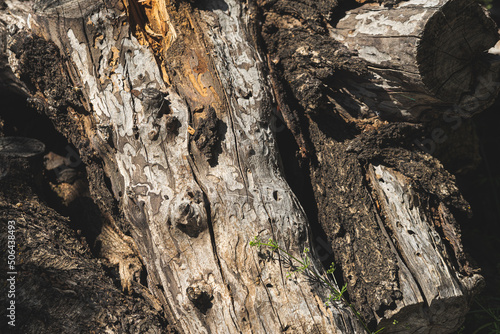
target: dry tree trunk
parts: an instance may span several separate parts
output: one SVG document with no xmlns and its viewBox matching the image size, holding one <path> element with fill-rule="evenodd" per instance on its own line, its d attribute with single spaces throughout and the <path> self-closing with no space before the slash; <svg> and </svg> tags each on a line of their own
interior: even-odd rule
<svg viewBox="0 0 500 334">
<path fill-rule="evenodd" d="M 126 8 L 119 2 L 69 2 L 60 3 L 36 3 L 29 21 L 32 29 L 55 43 L 68 57 L 69 62 L 52 65 L 68 71 L 77 86 L 81 87 L 90 115 L 68 110 L 68 118 L 74 117 L 80 127 L 78 149 L 85 145 L 103 160 L 103 167 L 110 179 L 114 196 L 132 226 L 131 230 L 148 273 L 148 286 L 164 306 L 169 319 L 181 332 L 277 332 L 285 329 L 298 332 L 350 332 L 363 330 L 354 315 L 343 305 L 327 309 L 323 304 L 328 294 L 324 287 L 310 283 L 302 276 L 295 282 L 286 278 L 287 269 L 278 261 L 265 261 L 248 245 L 254 236 L 276 239 L 287 249 L 296 254 L 309 245 L 307 220 L 297 200 L 279 172 L 277 154 L 271 129 L 267 126 L 271 106 L 261 62 L 254 50 L 244 19 L 248 14 L 240 3 L 234 2 L 206 4 L 214 7 L 194 12 L 187 3 L 126 3 Z M 22 53 L 33 36 L 18 34 L 13 43 Z M 49 106 L 47 112 L 61 113 Z"/>
<path fill-rule="evenodd" d="M 270 260 L 248 245 L 254 236 L 272 238 L 296 257 L 306 248 L 312 249 L 309 224 L 304 210 L 284 178 L 270 121 L 276 103 L 309 167 L 320 222 L 328 236 L 354 304 L 368 323 L 386 327 L 386 332 L 442 333 L 457 329 L 482 278 L 472 268 L 462 250 L 459 230 L 452 211 L 468 210 L 450 174 L 435 159 L 420 151 L 411 141 L 421 128 L 416 122 L 439 113 L 441 108 L 465 103 L 476 88 L 488 87 L 488 82 L 472 77 L 474 60 L 497 40 L 495 28 L 479 7 L 470 7 L 463 1 L 409 1 L 390 7 L 368 4 L 349 13 L 334 27 L 335 3 L 327 1 L 312 2 L 264 1 L 245 3 L 234 0 L 217 0 L 202 2 L 67 0 L 63 1 L 7 2 L 11 12 L 2 14 L 22 30 L 10 35 L 10 65 L 31 90 L 30 104 L 46 114 L 79 151 L 86 166 L 92 194 L 108 223 L 131 235 L 148 273 L 147 286 L 162 305 L 170 323 L 183 333 L 289 332 L 294 333 L 359 332 L 364 330 L 354 313 L 342 302 L 325 306 L 328 289 L 300 275 L 288 279 L 286 261 Z M 442 48 L 469 47 L 457 61 L 441 49 L 441 40 L 450 41 Z M 496 61 L 486 58 L 483 72 L 497 77 Z M 123 263 L 121 271 L 124 282 L 135 277 Z M 496 91 L 481 101 L 475 112 L 492 101 Z M 314 253 L 312 267 L 324 272 Z M 411 121 L 415 124 L 387 123 L 387 119 Z M 478 26 L 470 33 L 463 30 L 471 23 Z M 439 17 L 457 16 L 451 23 Z M 374 29 L 369 24 L 393 28 Z"/>
</svg>

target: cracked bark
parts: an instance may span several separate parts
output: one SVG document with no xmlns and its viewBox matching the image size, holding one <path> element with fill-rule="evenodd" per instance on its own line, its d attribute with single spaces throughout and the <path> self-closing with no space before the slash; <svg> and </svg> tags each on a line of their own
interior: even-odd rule
<svg viewBox="0 0 500 334">
<path fill-rule="evenodd" d="M 384 77 L 365 64 L 372 58 L 352 55 L 352 40 L 373 48 L 375 38 L 357 38 L 351 32 L 340 38 L 342 29 L 363 30 L 353 20 L 376 11 L 398 16 L 407 9 L 367 4 L 348 14 L 334 27 L 330 17 L 337 3 L 302 1 L 298 12 L 287 1 L 257 2 L 258 6 L 233 0 L 215 0 L 201 3 L 173 2 L 163 0 L 137 1 L 36 1 L 31 5 L 8 2 L 12 12 L 5 15 L 22 29 L 10 37 L 11 66 L 29 86 L 32 104 L 51 118 L 57 128 L 77 147 L 87 168 L 92 196 L 113 224 L 132 236 L 147 271 L 148 288 L 163 307 L 170 323 L 183 333 L 288 332 L 292 333 L 363 332 L 362 325 L 343 303 L 323 305 L 329 291 L 299 275 L 294 279 L 285 278 L 287 270 L 281 261 L 266 260 L 247 243 L 255 236 L 274 239 L 296 256 L 305 248 L 312 248 L 308 218 L 284 178 L 270 121 L 274 103 L 271 86 L 304 158 L 310 155 L 310 176 L 319 213 L 317 218 L 327 233 L 354 302 L 366 321 L 392 332 L 404 330 L 421 333 L 450 332 L 458 326 L 481 279 L 468 262 L 460 244 L 459 230 L 450 209 L 467 207 L 453 183 L 453 177 L 435 160 L 409 144 L 419 127 L 402 123 L 389 124 L 379 101 L 366 100 L 370 88 L 402 110 L 410 110 L 413 104 L 402 105 L 387 85 L 410 91 L 405 85 L 416 81 L 409 77 Z M 444 103 L 460 103 L 467 89 L 456 96 L 427 88 L 424 80 L 417 84 L 431 111 Z M 489 37 L 472 53 L 482 52 L 494 35 L 484 18 L 478 32 Z M 261 17 L 266 55 L 258 52 L 256 18 Z M 459 1 L 437 1 L 434 9 L 464 4 Z M 410 9 L 419 15 L 428 11 L 419 1 Z M 403 120 L 420 121 L 413 113 L 401 112 Z M 338 86 L 340 69 L 351 81 Z M 123 269 L 123 286 L 135 277 Z M 420 20 L 415 29 L 437 29 Z M 314 254 L 312 266 L 324 272 Z M 101 168 L 111 182 L 107 190 Z M 28 53 L 27 45 L 39 45 Z M 125 219 L 113 213 L 117 207 Z M 489 69 L 497 75 L 494 61 Z M 265 77 L 270 63 L 271 79 Z M 383 64 L 397 69 L 397 63 Z M 401 325 L 390 326 L 395 318 Z M 369 118 L 379 112 L 381 119 Z M 469 83 L 474 88 L 483 83 Z"/>
</svg>

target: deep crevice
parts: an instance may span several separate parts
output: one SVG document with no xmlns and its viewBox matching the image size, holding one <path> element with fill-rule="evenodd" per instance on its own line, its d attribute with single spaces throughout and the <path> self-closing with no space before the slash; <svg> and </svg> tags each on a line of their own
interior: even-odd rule
<svg viewBox="0 0 500 334">
<path fill-rule="evenodd" d="M 4 133 L 7 136 L 24 136 L 38 139 L 46 145 L 46 153 L 53 152 L 61 156 L 73 156 L 79 152 L 63 135 L 56 130 L 52 122 L 46 116 L 27 106 L 26 102 L 26 98 L 19 96 L 3 96 L 6 92 L 1 92 L 0 97 L 10 101 L 10 106 L 4 107 L 3 112 L 1 116 L 5 122 Z M 70 217 L 69 226 L 82 237 L 89 246 L 94 256 L 99 252 L 94 242 L 100 231 L 102 225 L 99 211 L 96 204 L 88 197 L 79 196 L 79 197 L 65 205 L 61 199 L 54 191 L 50 184 L 58 185 L 57 175 L 57 171 L 43 169 L 43 178 L 39 184 L 39 188 L 35 189 L 39 197 L 47 202 L 48 206 L 55 209 L 61 215 Z M 87 180 L 87 176 L 83 162 L 74 167 L 79 179 Z"/>
</svg>

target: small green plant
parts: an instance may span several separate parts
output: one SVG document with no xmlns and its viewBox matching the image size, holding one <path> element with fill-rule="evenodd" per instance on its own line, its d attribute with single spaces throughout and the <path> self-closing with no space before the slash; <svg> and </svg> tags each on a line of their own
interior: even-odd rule
<svg viewBox="0 0 500 334">
<path fill-rule="evenodd" d="M 305 247 L 301 259 L 294 256 L 284 249 L 280 247 L 276 241 L 271 238 L 267 242 L 263 242 L 256 236 L 249 244 L 254 247 L 269 247 L 275 252 L 284 254 L 290 262 L 292 268 L 294 268 L 293 272 L 298 273 L 302 273 L 313 278 L 327 287 L 330 291 L 329 298 L 324 302 L 329 307 L 333 301 L 342 301 L 352 310 L 367 332 L 371 334 L 376 334 L 381 332 L 384 328 L 379 329 L 375 332 L 370 331 L 370 330 L 359 313 L 355 308 L 344 296 L 347 288 L 347 284 L 343 285 L 341 289 L 339 290 L 326 278 L 321 275 L 311 267 L 311 261 L 308 255 L 309 249 Z M 332 275 L 336 285 L 338 285 L 333 274 L 335 270 L 335 264 L 332 263 L 326 273 Z M 291 273 L 288 273 L 287 277 L 291 277 Z M 296 264 L 292 264 L 294 260 Z"/>
<path fill-rule="evenodd" d="M 475 334 L 481 333 L 487 329 L 489 330 L 488 333 L 500 333 L 500 314 L 499 309 L 489 308 L 486 307 L 481 303 L 477 300 L 475 300 L 475 303 L 479 306 L 481 310 L 480 312 L 481 312 L 489 318 L 488 322 L 484 324 L 478 328 L 472 333 Z"/>
<path fill-rule="evenodd" d="M 493 0 L 479 0 L 479 4 L 480 3 L 484 6 L 489 10 L 491 10 L 493 6 Z"/>
</svg>

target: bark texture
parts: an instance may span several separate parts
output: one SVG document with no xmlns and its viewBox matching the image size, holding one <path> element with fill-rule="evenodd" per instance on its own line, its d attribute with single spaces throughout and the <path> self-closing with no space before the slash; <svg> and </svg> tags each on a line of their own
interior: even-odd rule
<svg viewBox="0 0 500 334">
<path fill-rule="evenodd" d="M 141 298 L 124 295 L 113 283 L 104 270 L 99 260 L 93 257 L 88 246 L 80 241 L 75 232 L 69 227 L 67 218 L 62 216 L 42 202 L 38 194 L 40 189 L 41 157 L 30 162 L 11 159 L 10 173 L 0 180 L 0 218 L 2 231 L 7 231 L 7 221 L 15 221 L 16 261 L 16 327 L 9 326 L 5 320 L 0 323 L 1 333 L 77 333 L 81 332 L 144 333 L 173 333 L 152 303 L 148 304 Z M 0 246 L 7 250 L 7 233 L 1 233 Z M 2 305 L 6 305 L 6 292 L 2 297 Z M 6 272 L 11 271 L 2 263 L 2 270 Z M 6 319 L 6 306 L 2 311 L 2 317 Z M 8 291 L 5 287 L 7 283 L 2 282 L 2 291 Z"/>
<path fill-rule="evenodd" d="M 296 254 L 309 245 L 308 226 L 304 212 L 279 171 L 277 153 L 272 133 L 268 125 L 271 107 L 261 62 L 248 32 L 248 8 L 237 2 L 213 2 L 196 9 L 185 3 L 148 4 L 109 2 L 81 3 L 71 1 L 63 3 L 35 3 L 30 23 L 35 31 L 53 41 L 64 54 L 50 54 L 56 46 L 33 35 L 19 33 L 12 43 L 17 58 L 21 60 L 18 70 L 33 73 L 32 65 L 44 72 L 28 79 L 34 87 L 37 83 L 43 96 L 35 101 L 72 140 L 83 156 L 99 156 L 110 181 L 114 198 L 130 223 L 130 229 L 148 272 L 148 286 L 164 307 L 168 317 L 181 332 L 275 332 L 285 330 L 292 332 L 360 332 L 361 326 L 349 309 L 341 304 L 328 308 L 323 305 L 328 293 L 324 288 L 299 276 L 296 280 L 286 278 L 287 269 L 278 261 L 264 261 L 248 243 L 255 236 L 272 237 L 292 253 Z M 68 73 L 73 81 L 61 78 L 55 88 L 38 77 L 52 77 L 55 73 Z M 156 10 L 168 24 L 159 25 L 152 13 Z M 81 87 L 82 97 L 70 92 L 70 85 Z M 32 53 L 26 45 L 39 45 Z M 100 204 L 109 211 L 107 198 Z M 93 175 L 97 171 L 89 167 L 88 174 Z"/>
<path fill-rule="evenodd" d="M 386 331 L 423 332 L 450 332 L 458 328 L 469 306 L 470 299 L 482 285 L 482 278 L 466 257 L 459 242 L 460 231 L 453 215 L 464 217 L 471 209 L 460 195 L 452 175 L 445 170 L 438 160 L 423 152 L 417 143 L 424 138 L 446 138 L 445 133 L 437 119 L 442 117 L 447 123 L 468 116 L 492 103 L 498 91 L 496 58 L 484 53 L 498 40 L 496 27 L 477 4 L 454 1 L 439 2 L 425 1 L 402 2 L 392 7 L 368 4 L 348 12 L 339 22 L 311 6 L 295 11 L 284 1 L 272 2 L 264 16 L 263 33 L 269 56 L 285 79 L 282 90 L 288 99 L 291 118 L 303 125 L 299 136 L 291 128 L 299 147 L 303 146 L 302 137 L 311 138 L 310 178 L 317 205 L 318 219 L 330 239 L 337 263 L 341 264 L 343 276 L 348 285 L 349 294 L 366 320 L 386 326 Z M 373 168 L 387 168 L 393 185 L 390 191 L 383 191 L 387 177 L 374 177 Z M 441 98 L 438 90 L 428 86 L 428 81 L 442 89 L 453 86 L 454 93 Z M 463 57 L 442 50 L 447 47 L 463 52 Z M 315 40 L 305 42 L 301 35 L 304 30 Z M 465 22 L 480 22 L 471 29 L 464 30 Z M 413 228 L 403 229 L 402 221 L 411 222 Z M 444 35 L 454 33 L 455 37 L 443 43 Z M 399 119 L 415 123 L 387 123 Z M 390 318 L 400 321 L 396 326 L 390 326 Z M 484 65 L 485 72 L 476 69 L 480 62 Z M 453 65 L 461 70 L 447 72 Z M 427 80 L 426 75 L 443 78 Z M 464 106 L 466 100 L 475 102 Z M 436 66 L 444 61 L 447 66 Z"/>
<path fill-rule="evenodd" d="M 329 290 L 304 276 L 288 277 L 287 258 L 276 258 L 248 246 L 253 237 L 272 238 L 296 257 L 306 248 L 314 249 L 308 217 L 284 178 L 271 121 L 277 109 L 297 142 L 303 170 L 309 175 L 317 213 L 309 212 L 309 220 L 318 220 L 327 235 L 354 306 L 373 328 L 385 326 L 385 332 L 444 333 L 457 329 L 483 279 L 465 256 L 455 216 L 471 211 L 454 184 L 454 177 L 436 160 L 413 143 L 426 134 L 424 119 L 440 116 L 440 108 L 454 104 L 461 107 L 477 89 L 488 88 L 498 76 L 496 58 L 485 58 L 483 74 L 492 73 L 490 82 L 472 78 L 470 63 L 497 40 L 496 30 L 482 10 L 459 0 L 394 2 L 364 5 L 344 15 L 334 1 L 261 1 L 245 3 L 235 0 L 193 2 L 160 0 L 44 1 L 28 2 L 6 1 L 11 11 L 2 13 L 4 44 L 10 45 L 4 75 L 18 92 L 28 97 L 29 105 L 50 118 L 55 127 L 76 147 L 86 168 L 90 195 L 96 203 L 103 226 L 95 242 L 101 243 L 100 255 L 118 269 L 123 291 L 132 291 L 145 274 L 148 291 L 138 292 L 154 305 L 161 305 L 169 322 L 181 333 L 359 333 L 365 329 L 345 303 L 324 304 Z M 459 31 L 449 47 L 465 52 L 462 58 L 442 54 L 441 44 L 452 31 Z M 498 91 L 495 87 L 473 112 L 489 104 Z M 322 265 L 312 253 L 312 267 L 323 273 Z M 399 50 L 393 46 L 403 44 L 405 57 L 398 58 Z M 408 102 L 400 98 L 402 92 L 414 94 Z M 463 30 L 471 22 L 479 27 L 471 32 Z M 388 123 L 389 119 L 413 121 L 409 123 Z M 448 23 L 442 16 L 457 18 Z"/>
</svg>

